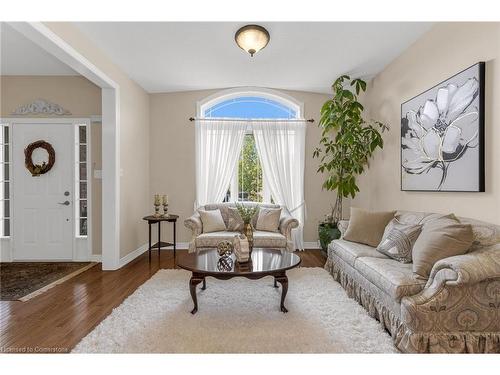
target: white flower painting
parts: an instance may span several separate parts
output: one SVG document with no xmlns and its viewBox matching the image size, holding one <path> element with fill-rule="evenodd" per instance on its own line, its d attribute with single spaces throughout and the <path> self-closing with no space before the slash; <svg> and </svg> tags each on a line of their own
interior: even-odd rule
<svg viewBox="0 0 500 375">
<path fill-rule="evenodd" d="M 431 191 L 484 191 L 484 97 L 484 63 L 478 63 L 401 105 L 401 161 L 402 173 L 401 184 L 402 190 Z"/>
</svg>

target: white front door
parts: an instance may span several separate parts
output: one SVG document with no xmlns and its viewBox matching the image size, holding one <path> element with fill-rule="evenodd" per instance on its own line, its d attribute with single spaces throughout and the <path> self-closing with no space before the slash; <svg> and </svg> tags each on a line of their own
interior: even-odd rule
<svg viewBox="0 0 500 375">
<path fill-rule="evenodd" d="M 13 180 L 13 232 L 13 260 L 33 260 L 37 261 L 50 260 L 73 260 L 73 250 L 74 226 L 73 220 L 74 202 L 73 180 L 74 168 L 74 125 L 69 119 L 68 122 L 54 123 L 41 122 L 37 123 L 11 123 L 12 140 Z M 24 150 L 27 145 L 37 140 L 44 140 L 51 144 L 55 151 L 55 163 L 52 169 L 45 174 L 35 177 L 26 169 Z M 49 159 L 45 150 L 38 149 L 33 152 L 33 163 L 38 164 Z"/>
</svg>

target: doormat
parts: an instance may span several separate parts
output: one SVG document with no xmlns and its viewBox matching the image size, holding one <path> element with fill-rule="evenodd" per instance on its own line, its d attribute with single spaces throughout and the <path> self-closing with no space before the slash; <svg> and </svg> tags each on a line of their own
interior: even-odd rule
<svg viewBox="0 0 500 375">
<path fill-rule="evenodd" d="M 5 301 L 26 301 L 45 292 L 55 286 L 64 282 L 98 264 L 94 262 L 11 262 L 13 263 L 2 262 L 0 265 L 0 300 Z"/>
</svg>

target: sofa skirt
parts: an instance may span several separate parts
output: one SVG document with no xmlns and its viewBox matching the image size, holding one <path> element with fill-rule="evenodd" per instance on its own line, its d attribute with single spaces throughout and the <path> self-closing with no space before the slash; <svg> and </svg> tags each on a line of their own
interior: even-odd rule
<svg viewBox="0 0 500 375">
<path fill-rule="evenodd" d="M 354 299 L 366 309 L 370 316 L 378 320 L 385 329 L 391 334 L 394 344 L 399 351 L 406 353 L 498 353 L 500 349 L 500 333 L 476 332 L 413 332 L 401 320 L 394 306 L 390 308 L 372 293 L 371 293 L 351 274 L 356 272 L 330 249 L 325 268 L 346 291 L 349 297 Z"/>
</svg>

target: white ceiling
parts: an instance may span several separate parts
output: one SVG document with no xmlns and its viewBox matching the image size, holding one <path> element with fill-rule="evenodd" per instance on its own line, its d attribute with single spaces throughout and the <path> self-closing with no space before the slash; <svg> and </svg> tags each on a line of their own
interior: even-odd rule
<svg viewBox="0 0 500 375">
<path fill-rule="evenodd" d="M 166 92 L 246 86 L 254 86 L 328 93 L 332 82 L 338 76 L 343 73 L 369 78 L 379 72 L 431 27 L 432 23 L 396 23 L 382 22 L 376 23 L 358 22 L 354 23 L 276 22 L 258 23 L 267 28 L 271 36 L 269 45 L 252 58 L 234 43 L 234 32 L 246 23 L 200 22 L 162 22 L 158 23 L 130 22 L 78 22 L 77 26 L 136 82 L 149 92 Z"/>
<path fill-rule="evenodd" d="M 78 75 L 78 73 L 30 40 L 25 37 L 5 23 L 1 21 L 0 26 L 0 75 Z"/>
<path fill-rule="evenodd" d="M 366 78 L 370 78 L 381 70 L 431 27 L 432 23 L 420 23 L 358 22 L 354 23 L 278 22 L 259 23 L 268 29 L 272 38 L 267 47 L 252 58 L 234 43 L 234 32 L 246 23 L 204 22 L 80 22 L 75 24 L 83 32 L 134 80 L 148 92 L 167 92 L 247 86 L 252 86 L 329 93 L 332 81 L 338 76 L 345 73 Z M 0 71 L 2 75 L 79 75 L 75 71 L 36 45 L 5 23 L 1 23 Z"/>
</svg>

